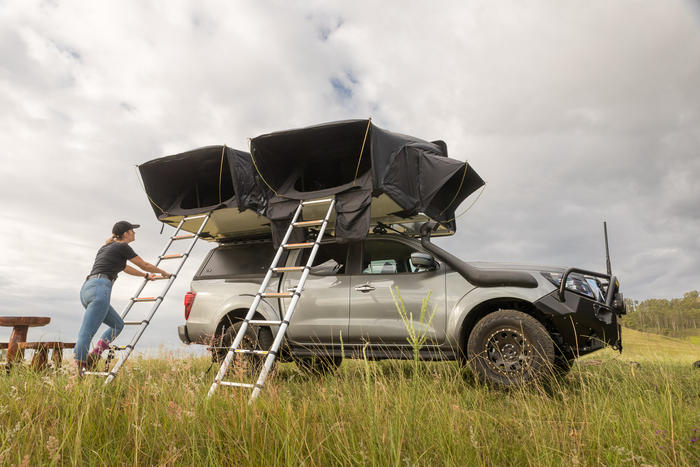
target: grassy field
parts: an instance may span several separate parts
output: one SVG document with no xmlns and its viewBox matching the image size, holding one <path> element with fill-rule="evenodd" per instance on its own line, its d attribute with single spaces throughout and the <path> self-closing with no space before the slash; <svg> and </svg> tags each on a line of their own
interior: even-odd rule
<svg viewBox="0 0 700 467">
<path fill-rule="evenodd" d="M 625 351 L 622 356 L 607 349 L 581 360 L 567 377 L 550 385 L 507 392 L 488 389 L 475 383 L 470 371 L 452 363 L 436 363 L 344 361 L 336 375 L 321 377 L 300 373 L 293 364 L 281 364 L 255 406 L 247 406 L 248 391 L 223 387 L 211 401 L 205 399 L 214 371 L 202 376 L 209 363 L 206 359 L 134 359 L 109 388 L 96 379 L 79 380 L 68 371 L 38 375 L 20 369 L 0 378 L 0 465 L 86 464 L 111 465 L 181 464 L 270 465 L 700 465 L 700 379 L 700 369 L 693 369 L 691 363 L 700 358 L 700 344 L 628 330 L 624 330 Z"/>
</svg>

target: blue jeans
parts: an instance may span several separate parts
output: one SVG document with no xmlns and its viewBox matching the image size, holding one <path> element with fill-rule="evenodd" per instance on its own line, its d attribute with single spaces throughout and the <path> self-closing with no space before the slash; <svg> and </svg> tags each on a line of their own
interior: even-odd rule
<svg viewBox="0 0 700 467">
<path fill-rule="evenodd" d="M 86 310 L 78 336 L 74 352 L 74 358 L 82 362 L 86 361 L 91 341 L 100 326 L 104 321 L 109 327 L 100 338 L 109 343 L 117 337 L 123 328 L 124 324 L 123 320 L 110 304 L 112 283 L 108 278 L 100 277 L 90 279 L 83 284 L 80 293 L 81 303 Z"/>
</svg>

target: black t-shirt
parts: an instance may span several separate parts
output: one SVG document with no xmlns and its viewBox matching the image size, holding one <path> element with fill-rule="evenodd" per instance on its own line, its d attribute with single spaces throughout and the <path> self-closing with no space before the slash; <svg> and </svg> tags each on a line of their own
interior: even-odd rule
<svg viewBox="0 0 700 467">
<path fill-rule="evenodd" d="M 134 251 L 127 243 L 117 242 L 113 242 L 103 246 L 98 251 L 90 275 L 99 273 L 108 275 L 112 280 L 116 279 L 118 273 L 122 271 L 126 266 L 126 261 L 134 258 L 138 256 Z"/>
</svg>

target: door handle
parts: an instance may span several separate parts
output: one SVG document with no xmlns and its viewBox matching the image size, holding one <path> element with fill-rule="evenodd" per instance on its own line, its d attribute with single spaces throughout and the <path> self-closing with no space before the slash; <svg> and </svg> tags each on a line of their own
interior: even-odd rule
<svg viewBox="0 0 700 467">
<path fill-rule="evenodd" d="M 375 287 L 372 286 L 368 284 L 365 284 L 355 287 L 355 290 L 361 292 L 365 293 L 370 292 L 375 290 Z"/>
</svg>

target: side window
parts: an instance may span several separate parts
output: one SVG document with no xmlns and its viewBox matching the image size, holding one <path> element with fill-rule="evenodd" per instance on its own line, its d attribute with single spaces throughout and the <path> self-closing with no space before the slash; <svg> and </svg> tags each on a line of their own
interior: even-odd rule
<svg viewBox="0 0 700 467">
<path fill-rule="evenodd" d="M 313 263 L 310 273 L 314 275 L 338 275 L 345 274 L 346 268 L 348 248 L 348 244 L 328 243 L 322 243 L 319 248 Z M 300 257 L 298 265 L 302 266 L 306 264 L 310 255 L 311 249 L 305 249 Z"/>
<path fill-rule="evenodd" d="M 198 278 L 206 279 L 230 277 L 230 276 L 250 274 L 265 274 L 270 265 L 276 252 L 271 243 L 257 243 L 255 244 L 227 245 L 216 248 L 198 273 Z M 281 265 L 285 260 L 281 260 Z"/>
<path fill-rule="evenodd" d="M 399 242 L 390 240 L 366 240 L 364 244 L 362 262 L 362 274 L 392 274 L 410 272 L 415 272 L 416 268 L 411 264 L 410 257 L 415 250 L 409 246 Z"/>
</svg>

